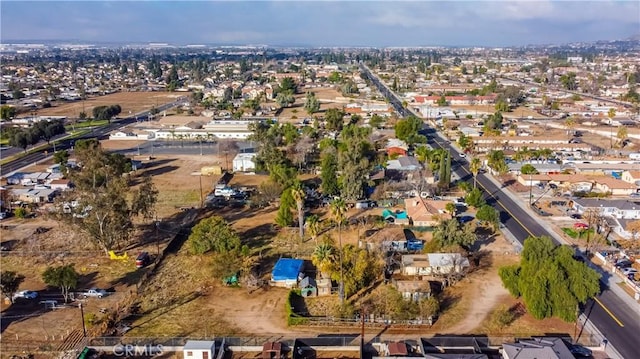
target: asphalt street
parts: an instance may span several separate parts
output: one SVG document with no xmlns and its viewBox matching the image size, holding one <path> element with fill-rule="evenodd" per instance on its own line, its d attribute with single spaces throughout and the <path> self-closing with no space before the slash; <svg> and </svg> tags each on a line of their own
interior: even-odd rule
<svg viewBox="0 0 640 359">
<path fill-rule="evenodd" d="M 124 119 L 114 121 L 106 126 L 100 127 L 85 135 L 77 138 L 60 140 L 55 145 L 57 151 L 72 149 L 75 141 L 80 140 L 94 138 L 101 139 L 111 132 L 125 126 L 136 122 L 136 120 L 145 119 L 149 116 L 149 111 L 145 111 Z M 35 152 L 29 153 L 21 157 L 0 166 L 0 176 L 5 176 L 22 168 L 43 160 L 51 156 L 55 146 L 52 144 Z M 163 111 L 175 106 L 183 100 L 181 99 L 174 102 L 165 104 L 158 107 L 158 111 Z M 6 153 L 10 153 L 9 149 L 1 151 L 4 158 Z"/>
<path fill-rule="evenodd" d="M 616 295 L 610 291 L 606 285 L 602 283 L 602 293 L 585 305 L 584 312 L 590 320 L 607 339 L 610 344 L 620 353 L 623 358 L 640 358 L 640 346 L 636 345 L 640 340 L 640 316 Z M 531 236 L 548 236 L 559 244 L 544 226 L 517 204 L 485 174 L 479 174 L 477 178 L 478 186 L 484 190 L 486 202 L 500 211 L 500 221 L 512 234 L 522 245 L 525 239 Z M 445 139 L 440 136 L 433 128 L 424 133 L 427 137 L 429 145 L 435 148 L 443 148 L 452 154 L 452 170 L 461 180 L 472 181 L 472 177 L 467 160 L 460 157 L 456 149 Z M 391 91 L 375 76 L 363 64 L 361 68 L 367 78 L 372 81 L 400 114 L 405 117 L 410 114 L 408 110 L 402 106 L 400 99 Z"/>
</svg>

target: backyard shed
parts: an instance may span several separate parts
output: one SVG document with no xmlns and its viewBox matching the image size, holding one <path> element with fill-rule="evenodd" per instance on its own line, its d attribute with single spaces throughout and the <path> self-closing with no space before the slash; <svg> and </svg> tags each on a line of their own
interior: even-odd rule
<svg viewBox="0 0 640 359">
<path fill-rule="evenodd" d="M 272 284 L 275 286 L 291 288 L 298 284 L 298 281 L 302 279 L 301 274 L 304 265 L 304 261 L 300 259 L 285 258 L 281 258 L 276 263 L 272 272 Z"/>
<path fill-rule="evenodd" d="M 318 292 L 315 280 L 309 276 L 305 276 L 300 282 L 299 287 L 301 291 L 301 296 L 304 297 L 313 297 L 317 296 Z"/>
<path fill-rule="evenodd" d="M 331 295 L 331 291 L 332 287 L 331 280 L 327 278 L 322 278 L 324 279 L 319 279 L 317 282 L 317 295 L 320 296 Z"/>
<path fill-rule="evenodd" d="M 215 352 L 215 341 L 192 340 L 188 340 L 185 344 L 183 348 L 183 355 L 184 359 L 213 359 Z"/>
</svg>

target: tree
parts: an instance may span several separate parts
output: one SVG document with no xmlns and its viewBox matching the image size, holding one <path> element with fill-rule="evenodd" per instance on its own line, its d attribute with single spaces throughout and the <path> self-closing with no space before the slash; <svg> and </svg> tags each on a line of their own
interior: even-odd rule
<svg viewBox="0 0 640 359">
<path fill-rule="evenodd" d="M 240 249 L 241 243 L 240 238 L 234 229 L 220 216 L 213 216 L 208 218 L 203 219 L 194 226 L 190 235 L 187 240 L 187 244 L 192 254 L 202 254 L 211 251 L 218 254 L 228 254 L 236 249 Z"/>
<path fill-rule="evenodd" d="M 53 156 L 54 163 L 59 164 L 63 166 L 66 166 L 70 155 L 67 150 L 62 150 L 60 151 L 56 151 Z"/>
<path fill-rule="evenodd" d="M 312 262 L 320 272 L 323 278 L 330 278 L 335 267 L 336 261 L 336 250 L 332 243 L 326 241 L 316 246 L 314 250 L 312 257 Z"/>
<path fill-rule="evenodd" d="M 326 124 L 326 129 L 330 131 L 341 131 L 344 125 L 343 116 L 344 118 L 344 113 L 339 109 L 334 108 L 330 108 L 325 111 L 324 117 Z"/>
<path fill-rule="evenodd" d="M 136 215 L 141 215 L 143 219 L 147 220 L 152 219 L 155 213 L 155 206 L 159 192 L 153 182 L 151 176 L 146 175 L 143 179 L 141 186 L 133 193 L 132 212 Z"/>
<path fill-rule="evenodd" d="M 12 271 L 3 271 L 0 275 L 0 292 L 6 297 L 13 303 L 14 295 L 17 291 L 21 283 L 24 281 L 25 277 L 16 273 Z"/>
<path fill-rule="evenodd" d="M 527 163 L 522 166 L 520 172 L 524 175 L 535 174 L 539 174 L 539 171 L 531 164 Z"/>
<path fill-rule="evenodd" d="M 568 117 L 565 121 L 565 126 L 567 130 L 567 135 L 570 137 L 572 133 L 572 131 L 576 124 L 575 118 L 573 117 Z"/>
<path fill-rule="evenodd" d="M 292 194 L 292 188 L 287 188 L 281 195 L 279 208 L 275 220 L 276 224 L 282 227 L 288 227 L 292 225 L 293 221 L 292 209 L 296 206 L 295 200 Z"/>
<path fill-rule="evenodd" d="M 488 157 L 487 165 L 500 174 L 504 174 L 508 171 L 508 167 L 505 159 L 504 152 L 500 150 L 493 150 L 489 152 Z"/>
<path fill-rule="evenodd" d="M 315 94 L 316 93 L 308 92 L 306 96 L 305 105 L 304 103 L 304 108 L 308 115 L 313 115 L 314 113 L 319 111 L 320 107 L 320 103 L 318 99 L 316 98 Z"/>
<path fill-rule="evenodd" d="M 374 128 L 381 128 L 381 127 L 384 122 L 384 120 L 381 115 L 375 114 L 370 118 L 369 123 L 369 125 Z"/>
<path fill-rule="evenodd" d="M 0 119 L 5 120 L 9 120 L 13 118 L 17 113 L 17 111 L 15 107 L 7 105 L 2 105 L 0 108 Z"/>
<path fill-rule="evenodd" d="M 10 143 L 12 146 L 22 148 L 26 154 L 26 150 L 30 143 L 24 131 L 19 131 L 14 134 L 13 138 L 10 139 Z"/>
<path fill-rule="evenodd" d="M 443 95 L 437 100 L 436 104 L 439 106 L 444 107 L 442 106 L 447 106 L 448 103 L 445 96 Z"/>
<path fill-rule="evenodd" d="M 46 268 L 42 275 L 42 278 L 45 284 L 51 286 L 60 288 L 66 304 L 69 298 L 69 292 L 71 289 L 75 289 L 78 283 L 79 275 L 76 271 L 73 264 L 64 265 L 55 267 L 50 266 Z"/>
<path fill-rule="evenodd" d="M 395 132 L 396 138 L 406 142 L 409 146 L 415 143 L 427 142 L 422 140 L 418 132 L 422 129 L 423 125 L 422 120 L 414 116 L 410 116 L 406 119 L 398 121 L 395 127 Z"/>
<path fill-rule="evenodd" d="M 453 218 L 454 219 L 445 220 L 439 223 L 434 230 L 433 235 L 433 239 L 437 242 L 440 247 L 455 246 L 459 246 L 465 248 L 467 248 L 475 242 L 476 238 L 470 226 L 463 226 L 457 219 Z"/>
<path fill-rule="evenodd" d="M 318 216 L 314 214 L 314 215 L 309 216 L 306 221 L 306 224 L 307 230 L 309 234 L 317 245 L 317 237 L 320 232 L 321 228 L 320 227 L 320 221 Z"/>
<path fill-rule="evenodd" d="M 599 280 L 599 274 L 584 263 L 573 259 L 573 249 L 568 246 L 555 246 L 549 237 L 530 237 L 525 240 L 520 264 L 500 268 L 499 273 L 504 285 L 514 297 L 522 297 L 527 310 L 535 319 L 542 319 L 552 317 L 557 317 L 567 322 L 574 322 L 577 318 L 578 305 L 582 304 L 599 293 L 600 289 Z"/>
<path fill-rule="evenodd" d="M 295 202 L 298 216 L 298 220 L 299 232 L 301 242 L 304 241 L 304 204 L 306 196 L 304 189 L 301 183 L 297 182 L 291 190 L 291 194 Z"/>
<path fill-rule="evenodd" d="M 623 126 L 621 126 L 620 128 L 619 126 L 617 133 L 617 137 L 621 146 L 622 148 L 624 144 L 626 139 L 628 138 L 628 131 L 627 127 Z"/>
<path fill-rule="evenodd" d="M 321 190 L 324 195 L 329 196 L 333 196 L 339 193 L 338 179 L 337 172 L 338 164 L 338 160 L 336 154 L 335 148 L 331 147 L 324 151 L 321 160 L 321 172 L 320 176 L 321 180 Z"/>
<path fill-rule="evenodd" d="M 475 208 L 479 208 L 483 206 L 486 202 L 485 201 L 482 197 L 482 193 L 480 189 L 476 188 L 475 188 L 469 192 L 465 197 L 465 202 L 471 206 Z"/>
<path fill-rule="evenodd" d="M 450 216 L 455 216 L 456 212 L 456 205 L 452 202 L 448 202 L 445 206 L 445 211 L 446 211 L 452 215 Z"/>
<path fill-rule="evenodd" d="M 486 204 L 481 206 L 478 210 L 476 214 L 476 218 L 481 221 L 488 223 L 491 228 L 495 231 L 498 227 L 500 219 L 499 217 L 499 213 L 496 209 L 489 205 Z"/>
<path fill-rule="evenodd" d="M 473 176 L 474 180 L 474 188 L 478 187 L 477 186 L 477 176 L 479 172 L 482 167 L 482 163 L 480 159 L 476 157 L 475 157 L 471 160 L 470 165 L 470 170 Z"/>
</svg>

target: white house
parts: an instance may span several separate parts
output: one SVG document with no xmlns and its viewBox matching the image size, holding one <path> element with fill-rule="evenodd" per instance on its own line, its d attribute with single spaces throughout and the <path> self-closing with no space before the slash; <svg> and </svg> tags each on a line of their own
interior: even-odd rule
<svg viewBox="0 0 640 359">
<path fill-rule="evenodd" d="M 193 340 L 188 340 L 185 344 L 183 348 L 183 359 L 213 359 L 215 354 L 215 341 Z"/>
<path fill-rule="evenodd" d="M 403 255 L 401 260 L 402 262 L 402 272 L 406 275 L 438 275 L 456 273 L 460 273 L 470 265 L 468 259 L 462 256 L 458 253 L 430 253 L 427 254 Z"/>
<path fill-rule="evenodd" d="M 255 165 L 254 158 L 256 157 L 256 153 L 238 153 L 233 160 L 233 172 L 250 172 L 255 170 Z"/>
</svg>

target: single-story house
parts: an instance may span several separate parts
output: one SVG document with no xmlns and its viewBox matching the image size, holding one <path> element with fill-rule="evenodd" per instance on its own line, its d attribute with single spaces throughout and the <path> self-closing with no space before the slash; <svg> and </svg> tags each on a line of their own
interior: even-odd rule
<svg viewBox="0 0 640 359">
<path fill-rule="evenodd" d="M 407 300 L 418 302 L 423 299 L 431 296 L 431 284 L 429 281 L 415 280 L 398 280 L 393 283 L 396 289 L 401 293 L 403 297 Z"/>
<path fill-rule="evenodd" d="M 488 359 L 487 354 L 478 353 L 472 354 L 461 354 L 441 353 L 428 353 L 423 355 L 425 359 Z"/>
<path fill-rule="evenodd" d="M 49 182 L 49 185 L 52 190 L 67 190 L 72 188 L 72 184 L 70 180 L 68 179 L 57 179 Z"/>
<path fill-rule="evenodd" d="M 188 340 L 183 347 L 183 359 L 214 359 L 216 354 L 216 345 L 215 341 L 199 340 Z M 224 349 L 224 343 L 219 347 Z M 225 352 L 222 349 L 221 352 Z"/>
<path fill-rule="evenodd" d="M 275 286 L 282 287 L 291 288 L 297 285 L 302 278 L 303 274 L 302 272 L 304 264 L 304 261 L 300 259 L 284 258 L 280 258 L 276 263 L 272 272 L 271 279 L 271 284 Z"/>
<path fill-rule="evenodd" d="M 425 254 L 403 255 L 401 261 L 402 269 L 402 273 L 406 275 L 439 275 L 455 273 L 461 273 L 470 266 L 468 259 L 457 253 L 431 253 Z"/>
<path fill-rule="evenodd" d="M 621 180 L 625 181 L 625 182 L 633 184 L 637 186 L 638 187 L 640 187 L 640 170 L 627 170 L 622 173 Z"/>
<path fill-rule="evenodd" d="M 563 359 L 573 359 L 575 358 L 562 338 L 552 337 L 537 337 L 539 338 L 525 339 L 521 339 L 514 343 L 503 343 L 502 355 L 504 359 L 527 358 Z"/>
<path fill-rule="evenodd" d="M 452 203 L 451 201 L 441 200 L 434 200 L 424 199 L 418 196 L 416 196 L 405 200 L 405 207 L 407 211 L 407 214 L 414 226 L 425 227 L 435 226 L 442 220 L 450 219 L 452 218 L 451 214 L 446 211 L 446 207 L 447 203 Z"/>
<path fill-rule="evenodd" d="M 571 206 L 574 211 L 582 214 L 590 210 L 595 211 L 601 215 L 621 219 L 640 219 L 640 201 L 637 202 L 624 199 L 611 199 L 585 198 L 576 198 L 571 201 Z"/>
<path fill-rule="evenodd" d="M 55 197 L 58 193 L 58 190 L 48 189 L 13 189 L 12 192 L 13 196 L 19 201 L 30 203 L 48 203 L 52 202 Z"/>
<path fill-rule="evenodd" d="M 233 160 L 232 164 L 234 172 L 248 172 L 255 171 L 255 164 L 254 160 L 257 154 L 255 153 L 238 153 Z"/>
<path fill-rule="evenodd" d="M 54 164 L 50 166 L 46 169 L 46 172 L 51 173 L 57 173 L 55 174 L 61 173 L 61 167 L 63 167 L 59 164 Z"/>
<path fill-rule="evenodd" d="M 603 177 L 595 180 L 594 186 L 594 190 L 605 193 L 609 192 L 615 196 L 627 196 L 637 191 L 638 187 L 634 184 L 610 177 Z"/>
<path fill-rule="evenodd" d="M 422 166 L 416 158 L 412 156 L 403 156 L 393 160 L 387 160 L 387 170 L 406 171 L 414 171 L 422 169 Z"/>
</svg>

